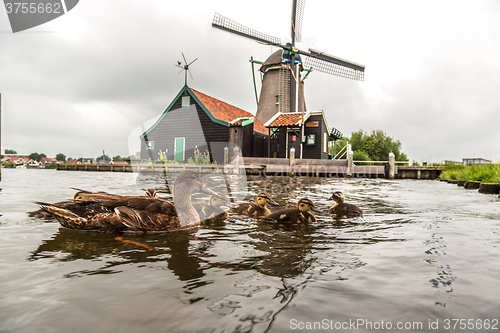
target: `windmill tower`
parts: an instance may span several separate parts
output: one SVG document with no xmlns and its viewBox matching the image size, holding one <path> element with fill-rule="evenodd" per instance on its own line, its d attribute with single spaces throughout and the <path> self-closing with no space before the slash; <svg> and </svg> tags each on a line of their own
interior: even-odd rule
<svg viewBox="0 0 500 333">
<path fill-rule="evenodd" d="M 282 48 L 268 58 L 260 69 L 264 74 L 256 118 L 265 123 L 277 113 L 300 112 L 305 112 L 303 78 L 300 74 L 305 68 L 360 81 L 364 81 L 364 66 L 311 49 L 303 51 L 295 47 L 295 43 L 301 41 L 302 20 L 305 0 L 293 0 L 292 7 L 291 34 L 291 42 L 283 45 L 280 39 L 260 32 L 242 25 L 216 12 L 211 26 L 219 29 L 254 40 L 262 44 L 270 45 Z"/>
</svg>

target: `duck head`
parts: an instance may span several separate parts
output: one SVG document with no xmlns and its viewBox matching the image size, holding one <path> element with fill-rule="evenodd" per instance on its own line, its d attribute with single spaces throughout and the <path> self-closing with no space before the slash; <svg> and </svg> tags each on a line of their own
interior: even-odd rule
<svg viewBox="0 0 500 333">
<path fill-rule="evenodd" d="M 329 199 L 329 200 L 333 200 L 338 203 L 343 203 L 345 199 L 343 192 L 337 191 L 332 194 L 332 195 Z"/>
<path fill-rule="evenodd" d="M 225 207 L 231 209 L 236 207 L 223 195 L 219 193 L 215 194 L 217 195 L 212 195 L 210 198 L 210 206 L 214 208 L 218 208 Z"/>
<path fill-rule="evenodd" d="M 191 194 L 197 192 L 204 192 L 213 195 L 218 195 L 216 192 L 207 187 L 199 177 L 197 173 L 189 170 L 184 170 L 186 171 L 181 172 L 175 181 L 173 185 L 173 193 L 175 198 L 176 195 L 184 195 Z"/>
<path fill-rule="evenodd" d="M 180 224 L 183 227 L 196 224 L 200 222 L 199 215 L 192 204 L 191 198 L 191 194 L 198 192 L 204 192 L 213 195 L 218 195 L 216 192 L 205 186 L 205 185 L 196 172 L 185 170 L 179 174 L 173 185 L 173 195 L 174 203 L 179 219 Z"/>
<path fill-rule="evenodd" d="M 311 210 L 315 210 L 314 205 L 314 204 L 310 199 L 306 198 L 303 198 L 299 200 L 297 204 L 297 208 L 302 212 L 307 212 Z"/>
<path fill-rule="evenodd" d="M 147 197 L 157 198 L 156 190 L 154 189 L 147 189 L 145 195 Z"/>
<path fill-rule="evenodd" d="M 257 205 L 263 208 L 264 208 L 269 204 L 276 206 L 279 206 L 279 204 L 273 200 L 272 200 L 270 195 L 264 192 L 262 193 L 261 193 L 256 197 L 256 201 Z"/>
</svg>

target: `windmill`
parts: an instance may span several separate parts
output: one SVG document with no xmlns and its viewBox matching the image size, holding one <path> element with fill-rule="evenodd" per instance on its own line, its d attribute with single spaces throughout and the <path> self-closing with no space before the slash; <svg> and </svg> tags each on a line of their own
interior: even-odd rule
<svg viewBox="0 0 500 333">
<path fill-rule="evenodd" d="M 278 112 L 305 112 L 305 106 L 303 92 L 303 79 L 299 73 L 306 67 L 309 71 L 315 70 L 345 78 L 362 81 L 364 80 L 364 66 L 315 50 L 303 51 L 295 47 L 295 43 L 301 41 L 302 22 L 305 0 L 293 0 L 292 9 L 291 32 L 291 43 L 282 44 L 281 39 L 260 32 L 240 24 L 218 13 L 214 15 L 212 27 L 254 40 L 262 44 L 275 46 L 281 48 L 270 56 L 262 65 L 261 70 L 264 74 L 256 118 L 265 123 Z"/>
<path fill-rule="evenodd" d="M 193 78 L 189 69 L 189 66 L 199 59 L 197 58 L 188 64 L 186 59 L 183 53 L 182 52 L 182 56 L 184 60 L 184 67 L 180 61 L 177 61 L 177 62 L 176 66 L 182 69 L 179 73 L 183 70 L 185 71 L 185 85 L 187 85 L 187 75 L 188 71 L 192 80 Z"/>
</svg>

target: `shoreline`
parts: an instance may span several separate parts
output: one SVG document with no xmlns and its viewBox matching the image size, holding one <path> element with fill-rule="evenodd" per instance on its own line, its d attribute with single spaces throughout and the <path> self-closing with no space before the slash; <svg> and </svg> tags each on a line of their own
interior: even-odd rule
<svg viewBox="0 0 500 333">
<path fill-rule="evenodd" d="M 446 170 L 441 173 L 439 180 L 454 184 L 472 190 L 478 190 L 479 193 L 496 195 L 500 194 L 500 164 L 490 164 L 486 165 L 471 166 L 457 165 L 447 165 Z"/>
</svg>

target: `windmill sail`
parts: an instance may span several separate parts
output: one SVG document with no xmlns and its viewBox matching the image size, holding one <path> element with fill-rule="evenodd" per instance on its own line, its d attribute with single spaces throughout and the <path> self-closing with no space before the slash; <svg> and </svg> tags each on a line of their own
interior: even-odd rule
<svg viewBox="0 0 500 333">
<path fill-rule="evenodd" d="M 253 29 L 247 27 L 220 14 L 215 12 L 214 18 L 212 23 L 212 27 L 216 28 L 232 33 L 251 39 L 263 44 L 279 46 L 281 47 L 281 42 L 280 38 L 275 37 L 265 34 Z"/>
<path fill-rule="evenodd" d="M 304 59 L 304 67 L 345 78 L 361 81 L 364 81 L 364 72 L 365 66 L 357 64 L 316 50 L 309 49 L 309 53 L 301 51 L 299 53 L 306 56 Z"/>
<path fill-rule="evenodd" d="M 294 41 L 293 44 L 295 44 L 294 42 L 301 42 L 301 38 L 302 24 L 304 10 L 305 4 L 305 0 L 294 0 L 292 6 L 292 24 L 291 31 L 292 29 L 291 36 L 293 41 Z"/>
<path fill-rule="evenodd" d="M 216 12 L 211 26 L 244 37 L 251 39 L 263 44 L 276 46 L 282 49 L 272 54 L 265 62 L 259 71 L 264 73 L 256 117 L 264 123 L 277 113 L 302 112 L 306 111 L 304 96 L 304 84 L 300 72 L 305 68 L 349 79 L 364 81 L 364 66 L 315 50 L 303 51 L 296 48 L 294 43 L 301 41 L 303 15 L 305 6 L 305 0 L 292 0 L 291 30 L 291 43 L 282 44 L 280 39 L 247 27 L 225 17 Z"/>
</svg>

